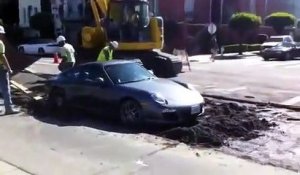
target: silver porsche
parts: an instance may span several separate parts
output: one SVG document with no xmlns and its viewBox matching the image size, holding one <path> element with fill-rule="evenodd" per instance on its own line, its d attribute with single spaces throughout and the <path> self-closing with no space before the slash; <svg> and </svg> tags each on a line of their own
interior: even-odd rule
<svg viewBox="0 0 300 175">
<path fill-rule="evenodd" d="M 62 109 L 67 106 L 70 107 L 76 107 L 95 112 L 103 116 L 114 116 L 119 118 L 125 124 L 151 123 L 176 124 L 195 121 L 195 119 L 204 112 L 204 100 L 200 93 L 188 84 L 173 80 L 158 78 L 141 65 L 134 61 L 115 60 L 102 63 L 92 62 L 75 67 L 58 75 L 47 83 L 49 91 L 49 101 L 54 109 Z"/>
</svg>

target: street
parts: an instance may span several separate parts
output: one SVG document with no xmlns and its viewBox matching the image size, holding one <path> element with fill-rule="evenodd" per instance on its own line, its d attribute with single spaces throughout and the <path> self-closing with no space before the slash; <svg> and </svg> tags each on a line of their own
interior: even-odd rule
<svg viewBox="0 0 300 175">
<path fill-rule="evenodd" d="M 138 131 L 108 122 L 96 119 L 85 113 L 78 113 L 81 119 L 66 123 L 56 119 L 54 115 L 42 113 L 38 115 L 32 115 L 24 113 L 13 117 L 0 117 L 0 136 L 3 140 L 0 144 L 0 158 L 16 165 L 33 174 L 150 174 L 199 174 L 200 170 L 204 174 L 247 174 L 253 174 L 250 170 L 254 168 L 265 174 L 292 174 L 300 168 L 298 161 L 300 155 L 299 151 L 299 138 L 298 131 L 300 126 L 297 120 L 299 113 L 281 109 L 262 109 L 262 115 L 271 121 L 275 122 L 278 126 L 271 130 L 261 132 L 263 136 L 249 141 L 234 140 L 228 139 L 229 145 L 215 149 L 201 147 L 193 148 L 179 142 L 166 139 L 156 136 L 157 132 L 144 130 Z M 202 93 L 266 102 L 270 101 L 290 105 L 300 105 L 299 100 L 300 93 L 296 90 L 300 88 L 299 80 L 296 75 L 300 72 L 297 68 L 300 64 L 298 60 L 286 62 L 273 61 L 267 62 L 262 61 L 260 57 L 252 56 L 243 59 L 227 60 L 217 60 L 211 63 L 207 56 L 197 56 L 191 58 L 192 71 L 190 72 L 184 67 L 185 72 L 175 78 L 192 84 Z M 34 91 L 35 81 L 48 78 L 58 73 L 57 64 L 53 64 L 53 58 L 41 58 L 23 72 L 13 76 L 13 80 Z M 248 160 L 253 160 L 264 165 L 257 164 Z M 280 168 L 285 168 L 294 171 L 287 171 Z M 291 118 L 296 121 L 287 121 Z M 158 166 L 164 164 L 169 166 Z"/>
<path fill-rule="evenodd" d="M 300 74 L 300 60 L 286 61 L 263 61 L 261 57 L 255 56 L 248 56 L 243 59 L 223 60 L 217 60 L 214 62 L 209 61 L 209 56 L 197 56 L 190 58 L 191 62 L 192 72 L 189 72 L 187 68 L 185 68 L 186 72 L 182 74 L 179 74 L 179 79 L 191 83 L 201 92 L 207 94 L 211 94 L 225 96 L 235 98 L 239 98 L 265 102 L 271 102 L 288 105 L 300 105 L 300 80 L 298 75 Z"/>
</svg>

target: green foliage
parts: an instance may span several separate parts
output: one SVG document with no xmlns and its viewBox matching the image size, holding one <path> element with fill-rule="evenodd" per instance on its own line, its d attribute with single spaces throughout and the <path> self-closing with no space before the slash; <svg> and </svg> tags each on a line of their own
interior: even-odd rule
<svg viewBox="0 0 300 175">
<path fill-rule="evenodd" d="M 53 17 L 51 13 L 45 13 L 41 12 L 43 13 L 38 13 L 31 17 L 30 20 L 30 27 L 39 31 L 40 31 L 42 37 L 46 38 L 50 38 L 54 37 L 54 24 Z"/>
<path fill-rule="evenodd" d="M 261 17 L 260 17 L 256 15 L 255 14 L 242 12 L 243 13 L 239 13 L 233 14 L 230 20 L 229 25 L 230 28 L 240 33 L 243 33 L 249 30 L 252 30 L 260 26 L 261 22 Z"/>
<path fill-rule="evenodd" d="M 293 15 L 289 13 L 283 12 L 276 12 L 271 14 L 265 18 L 265 24 L 269 26 L 272 26 L 274 30 L 275 30 L 277 34 L 282 34 L 284 30 L 285 27 L 288 26 L 294 25 L 296 21 L 296 17 Z"/>
<path fill-rule="evenodd" d="M 242 44 L 241 49 L 242 47 L 242 52 L 251 51 L 257 51 L 261 50 L 261 44 Z M 237 53 L 241 50 L 238 49 L 240 49 L 240 45 L 239 44 L 236 44 L 232 45 L 225 45 L 224 48 L 224 53 Z"/>
</svg>

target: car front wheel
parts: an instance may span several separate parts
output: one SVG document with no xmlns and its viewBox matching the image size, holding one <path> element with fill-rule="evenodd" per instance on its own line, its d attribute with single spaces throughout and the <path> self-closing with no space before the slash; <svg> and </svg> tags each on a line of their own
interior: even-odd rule
<svg viewBox="0 0 300 175">
<path fill-rule="evenodd" d="M 120 111 L 120 115 L 122 123 L 126 125 L 132 125 L 140 122 L 141 118 L 141 107 L 139 103 L 137 101 L 129 99 L 130 100 L 126 100 L 121 103 Z"/>
<path fill-rule="evenodd" d="M 270 58 L 266 57 L 264 57 L 262 58 L 266 61 L 269 61 Z"/>
</svg>

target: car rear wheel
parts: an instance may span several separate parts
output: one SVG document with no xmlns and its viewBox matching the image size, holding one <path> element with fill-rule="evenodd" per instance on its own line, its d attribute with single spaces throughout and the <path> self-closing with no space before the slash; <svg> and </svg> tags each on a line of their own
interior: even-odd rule
<svg viewBox="0 0 300 175">
<path fill-rule="evenodd" d="M 126 100 L 121 103 L 120 111 L 120 115 L 122 123 L 126 125 L 130 125 L 134 124 L 139 123 L 141 119 L 140 117 L 141 111 L 141 107 L 139 103 L 137 101 L 133 100 L 129 99 L 131 100 Z"/>
<path fill-rule="evenodd" d="M 20 47 L 18 50 L 19 53 L 24 54 L 25 52 L 25 51 L 24 47 Z"/>
<path fill-rule="evenodd" d="M 39 48 L 38 50 L 38 54 L 41 55 L 45 54 L 45 50 L 43 48 Z"/>
<path fill-rule="evenodd" d="M 54 89 L 50 92 L 48 100 L 51 110 L 56 110 L 56 111 L 63 108 L 64 107 L 66 103 L 65 102 L 65 94 L 63 90 L 61 89 L 56 88 Z"/>
</svg>

